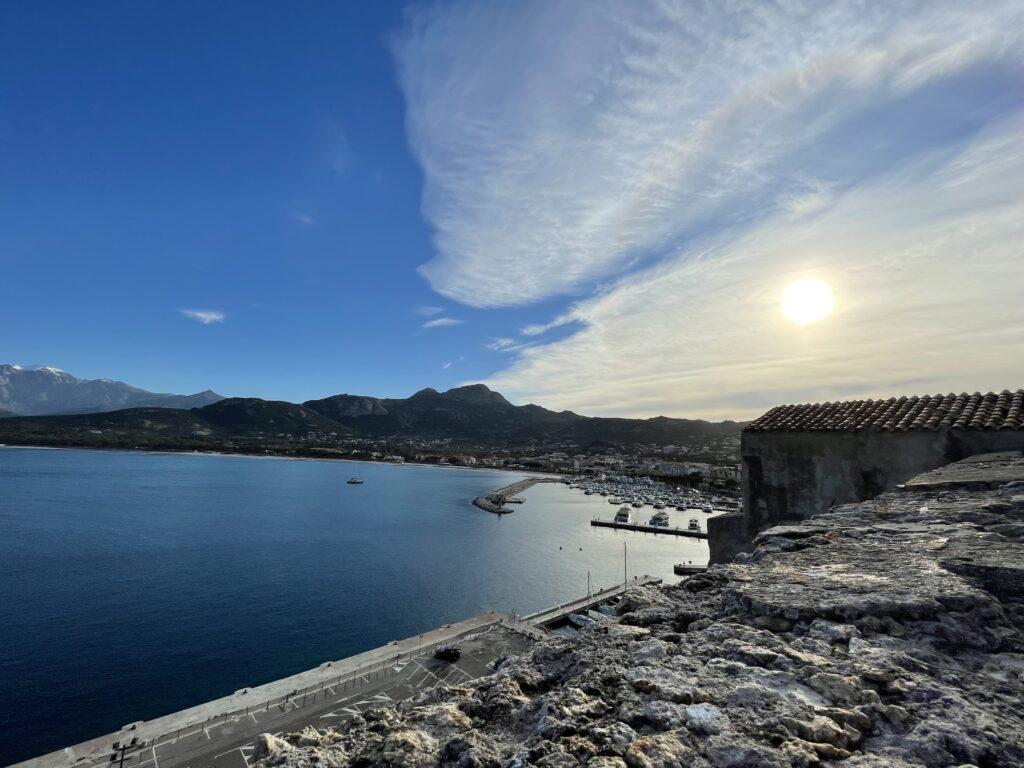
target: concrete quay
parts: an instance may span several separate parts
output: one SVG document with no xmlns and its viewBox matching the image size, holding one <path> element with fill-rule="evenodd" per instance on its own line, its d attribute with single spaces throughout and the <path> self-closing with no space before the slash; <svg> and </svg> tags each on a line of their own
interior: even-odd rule
<svg viewBox="0 0 1024 768">
<path fill-rule="evenodd" d="M 117 731 L 16 764 L 12 768 L 246 768 L 261 733 L 283 734 L 298 731 L 308 725 L 319 727 L 344 727 L 353 717 L 370 709 L 392 705 L 435 687 L 460 685 L 491 673 L 496 659 L 521 654 L 547 635 L 547 628 L 565 620 L 569 614 L 587 610 L 618 596 L 628 587 L 660 581 L 646 576 L 522 618 L 492 611 L 341 660 L 326 662 L 317 668 L 154 719 L 129 724 Z M 455 643 L 464 653 L 454 665 L 434 658 L 435 649 Z"/>
<path fill-rule="evenodd" d="M 507 503 L 522 503 L 521 499 L 513 498 L 518 494 L 539 483 L 545 483 L 560 482 L 560 478 L 548 477 L 531 477 L 506 486 L 491 493 L 477 497 L 473 500 L 473 504 L 479 508 L 497 515 L 510 514 L 513 510 L 503 507 Z"/>
<path fill-rule="evenodd" d="M 598 591 L 592 594 L 521 618 L 521 622 L 540 629 L 545 629 L 557 624 L 573 613 L 585 612 L 617 596 L 630 587 L 652 585 L 661 583 L 661 579 L 645 575 L 618 585 Z"/>
</svg>

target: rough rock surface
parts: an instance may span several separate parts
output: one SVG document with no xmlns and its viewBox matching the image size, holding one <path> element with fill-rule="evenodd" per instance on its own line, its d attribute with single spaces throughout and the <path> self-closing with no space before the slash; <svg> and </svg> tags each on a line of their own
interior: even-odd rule
<svg viewBox="0 0 1024 768">
<path fill-rule="evenodd" d="M 435 691 L 397 707 L 368 713 L 343 732 L 307 730 L 282 739 L 266 736 L 257 753 L 258 766 L 457 766 L 468 768 L 587 765 L 596 768 L 650 768 L 843 765 L 852 768 L 918 766 L 1023 766 L 1024 754 L 1024 458 L 1003 455 L 962 462 L 964 484 L 957 484 L 957 464 L 930 485 L 927 477 L 866 503 L 838 507 L 798 525 L 764 531 L 752 553 L 666 588 L 636 588 L 625 596 L 608 622 L 588 626 L 570 638 L 551 638 L 502 665 L 496 674 L 466 687 Z M 978 483 L 989 465 L 1000 483 Z"/>
</svg>

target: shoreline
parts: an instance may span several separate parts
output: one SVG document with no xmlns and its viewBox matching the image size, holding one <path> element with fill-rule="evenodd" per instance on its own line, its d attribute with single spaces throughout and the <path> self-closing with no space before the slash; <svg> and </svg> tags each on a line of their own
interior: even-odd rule
<svg viewBox="0 0 1024 768">
<path fill-rule="evenodd" d="M 151 455 L 225 457 L 260 459 L 271 459 L 291 461 L 318 461 L 380 465 L 400 467 L 406 466 L 453 470 L 494 471 L 502 472 L 540 474 L 556 478 L 564 477 L 564 473 L 551 472 L 547 470 L 519 469 L 504 467 L 488 467 L 407 461 L 401 462 L 380 461 L 350 457 L 308 456 L 231 452 L 207 450 L 189 450 L 130 448 L 117 448 L 97 446 L 61 446 L 21 445 L 8 443 L 0 445 L 0 451 L 7 449 L 53 451 L 77 451 L 108 452 Z"/>
</svg>

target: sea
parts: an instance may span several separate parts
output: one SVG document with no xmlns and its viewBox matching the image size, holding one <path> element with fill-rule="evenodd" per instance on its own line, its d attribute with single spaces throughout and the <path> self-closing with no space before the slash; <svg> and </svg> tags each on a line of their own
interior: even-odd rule
<svg viewBox="0 0 1024 768">
<path fill-rule="evenodd" d="M 589 587 L 608 587 L 644 573 L 672 580 L 674 562 L 707 562 L 707 543 L 687 538 L 623 532 L 589 526 L 592 517 L 612 518 L 614 511 L 603 496 L 588 496 L 561 483 L 535 485 L 512 514 L 499 517 L 473 507 L 470 500 L 528 475 L 497 470 L 236 456 L 0 447 L 0 765 L 6 765 L 190 706 L 292 674 L 492 609 L 525 614 L 585 595 Z M 689 514 L 672 510 L 672 525 L 685 525 Z M 365 480 L 360 486 L 345 483 L 354 474 Z"/>
</svg>

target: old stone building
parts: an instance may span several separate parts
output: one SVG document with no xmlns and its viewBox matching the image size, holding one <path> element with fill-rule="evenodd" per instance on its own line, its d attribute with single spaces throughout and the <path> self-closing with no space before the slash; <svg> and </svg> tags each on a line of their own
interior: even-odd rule
<svg viewBox="0 0 1024 768">
<path fill-rule="evenodd" d="M 971 455 L 995 451 L 1024 450 L 1024 391 L 983 394 L 958 394 L 778 406 L 745 427 L 741 440 L 743 515 L 709 522 L 713 563 L 729 559 L 760 531 L 776 523 L 802 520 L 838 504 L 863 501 L 891 488 L 922 472 Z"/>
</svg>

